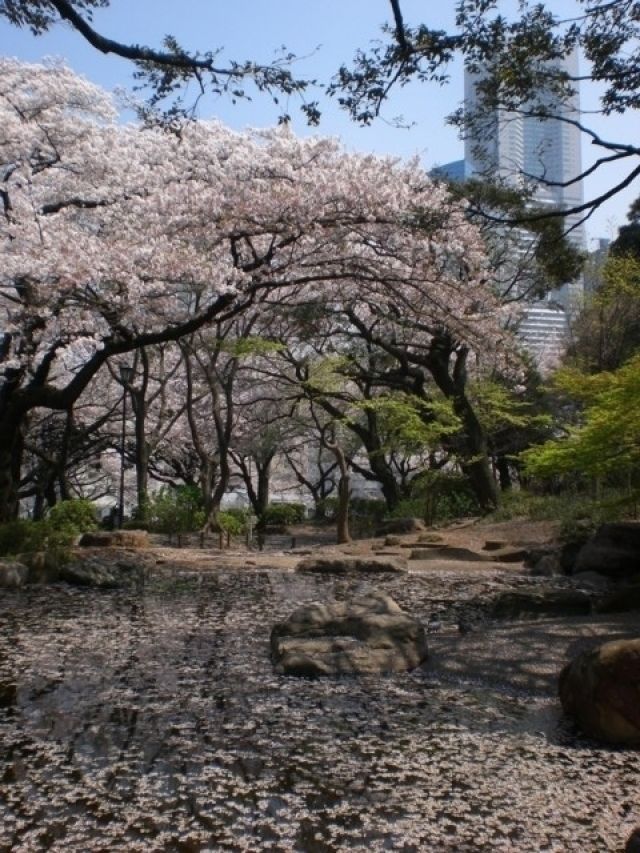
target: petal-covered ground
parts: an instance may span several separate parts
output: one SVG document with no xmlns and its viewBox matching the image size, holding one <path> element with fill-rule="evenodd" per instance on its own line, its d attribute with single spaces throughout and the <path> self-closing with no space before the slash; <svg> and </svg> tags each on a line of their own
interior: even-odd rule
<svg viewBox="0 0 640 853">
<path fill-rule="evenodd" d="M 271 571 L 216 571 L 153 582 L 144 592 L 99 592 L 58 586 L 4 594 L 0 600 L 0 851 L 330 851 L 355 850 L 448 851 L 620 851 L 632 827 L 640 822 L 638 752 L 608 749 L 579 738 L 560 718 L 553 671 L 579 642 L 596 641 L 599 634 L 631 632 L 628 622 L 586 626 L 576 620 L 488 626 L 460 636 L 456 627 L 464 602 L 502 582 L 498 577 L 439 574 L 375 578 L 375 586 L 391 594 L 403 607 L 434 626 L 432 662 L 412 673 L 388 677 L 314 681 L 274 676 L 269 658 L 269 627 L 301 603 L 361 591 L 372 583 Z"/>
</svg>

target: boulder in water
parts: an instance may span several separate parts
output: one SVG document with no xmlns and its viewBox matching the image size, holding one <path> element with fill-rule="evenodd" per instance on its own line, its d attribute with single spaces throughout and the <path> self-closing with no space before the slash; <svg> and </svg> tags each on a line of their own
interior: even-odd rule
<svg viewBox="0 0 640 853">
<path fill-rule="evenodd" d="M 584 544 L 577 555 L 574 572 L 595 571 L 610 578 L 617 579 L 631 576 L 637 573 L 640 565 L 640 522 L 621 522 L 604 524 L 597 530 L 595 535 Z"/>
<path fill-rule="evenodd" d="M 495 598 L 490 614 L 495 618 L 542 617 L 564 615 L 585 615 L 590 613 L 592 609 L 591 598 L 585 591 L 572 589 L 560 590 L 512 590 L 503 592 Z"/>
<path fill-rule="evenodd" d="M 144 581 L 149 562 L 143 555 L 121 548 L 97 548 L 89 550 L 77 549 L 68 562 L 60 566 L 59 579 L 73 585 L 100 588 L 113 588 L 141 586 Z"/>
<path fill-rule="evenodd" d="M 581 730 L 587 735 L 605 743 L 636 746 L 640 745 L 640 639 L 610 641 L 578 656 L 562 670 L 559 682 L 559 694 L 564 711 L 575 720 Z"/>
<path fill-rule="evenodd" d="M 272 658 L 276 672 L 280 674 L 311 677 L 362 674 L 378 674 L 412 670 L 427 658 L 426 632 L 421 623 L 402 610 L 391 597 L 381 592 L 372 592 L 366 595 L 342 602 L 314 603 L 299 608 L 285 621 L 275 625 L 271 633 Z"/>
</svg>

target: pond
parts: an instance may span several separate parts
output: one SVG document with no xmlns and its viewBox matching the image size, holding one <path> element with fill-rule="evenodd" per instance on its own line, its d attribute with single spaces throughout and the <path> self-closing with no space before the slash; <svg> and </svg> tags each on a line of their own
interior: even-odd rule
<svg viewBox="0 0 640 853">
<path fill-rule="evenodd" d="M 159 580 L 141 591 L 98 592 L 67 587 L 33 588 L 0 596 L 0 851 L 326 851 L 359 850 L 439 851 L 620 851 L 631 828 L 640 821 L 638 753 L 601 748 L 576 736 L 561 719 L 556 699 L 549 690 L 529 691 L 477 677 L 467 680 L 427 666 L 400 676 L 313 681 L 274 676 L 269 658 L 269 628 L 302 602 L 349 594 L 363 583 L 274 571 L 214 572 Z M 375 582 L 425 623 L 438 617 L 452 639 L 457 601 L 467 595 L 464 579 L 403 576 Z"/>
</svg>

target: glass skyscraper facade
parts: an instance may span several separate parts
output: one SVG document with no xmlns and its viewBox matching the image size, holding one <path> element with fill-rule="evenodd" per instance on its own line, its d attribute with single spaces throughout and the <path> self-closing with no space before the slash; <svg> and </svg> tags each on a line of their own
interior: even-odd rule
<svg viewBox="0 0 640 853">
<path fill-rule="evenodd" d="M 539 207 L 567 209 L 580 205 L 584 199 L 582 181 L 576 178 L 582 174 L 580 129 L 572 123 L 580 118 L 579 90 L 562 101 L 554 95 L 538 94 L 537 101 L 552 118 L 543 119 L 525 114 L 532 105 L 524 104 L 521 111 L 479 110 L 481 96 L 478 87 L 481 77 L 466 71 L 465 76 L 465 115 L 479 115 L 479 120 L 471 122 L 465 140 L 465 159 L 433 169 L 433 175 L 455 179 L 485 176 L 512 186 L 525 188 L 528 184 L 533 190 L 532 203 Z M 547 297 L 527 306 L 520 327 L 520 334 L 529 349 L 536 355 L 551 354 L 562 349 L 568 329 L 568 316 L 581 303 L 583 284 L 581 279 L 550 292 Z M 581 214 L 570 214 L 565 219 L 568 239 L 583 252 L 586 245 L 584 226 L 580 222 Z M 578 76 L 577 55 L 571 55 L 559 66 L 573 78 Z"/>
</svg>

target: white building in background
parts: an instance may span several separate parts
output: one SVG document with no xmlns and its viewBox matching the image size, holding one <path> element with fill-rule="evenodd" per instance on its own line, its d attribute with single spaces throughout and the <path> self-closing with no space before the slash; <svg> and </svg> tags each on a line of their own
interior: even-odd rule
<svg viewBox="0 0 640 853">
<path fill-rule="evenodd" d="M 569 122 L 580 117 L 579 91 L 575 94 L 565 102 L 550 94 L 546 103 L 550 113 L 560 118 L 539 119 L 505 111 L 494 111 L 484 115 L 476 133 L 470 133 L 465 140 L 465 158 L 434 169 L 432 175 L 458 179 L 487 176 L 514 186 L 525 186 L 527 179 L 532 183 L 541 178 L 554 184 L 535 183 L 534 204 L 543 207 L 573 208 L 583 202 L 582 180 L 567 184 L 582 173 L 580 130 Z M 579 279 L 549 293 L 546 298 L 531 304 L 525 311 L 520 327 L 520 334 L 529 349 L 537 356 L 548 358 L 561 353 L 566 341 L 569 315 L 582 303 L 583 281 Z M 470 115 L 479 104 L 478 84 L 481 78 L 466 71 L 465 76 L 465 109 Z M 565 225 L 569 230 L 568 239 L 583 252 L 586 245 L 584 226 L 579 223 L 580 214 L 566 216 Z M 578 76 L 577 56 L 573 55 L 564 60 L 563 66 L 573 78 Z"/>
</svg>

